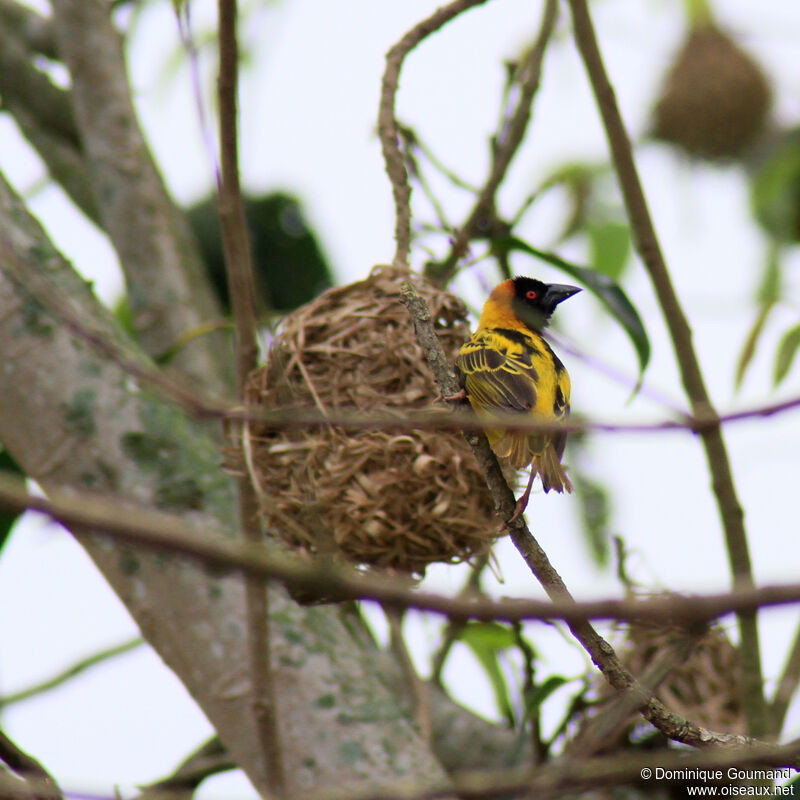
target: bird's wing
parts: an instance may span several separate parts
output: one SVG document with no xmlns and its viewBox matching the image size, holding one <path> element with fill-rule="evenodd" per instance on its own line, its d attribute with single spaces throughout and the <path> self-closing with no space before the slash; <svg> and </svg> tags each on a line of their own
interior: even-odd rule
<svg viewBox="0 0 800 800">
<path fill-rule="evenodd" d="M 535 408 L 537 400 L 537 382 L 539 377 L 531 359 L 532 349 L 518 337 L 512 338 L 499 331 L 486 330 L 477 332 L 461 349 L 455 363 L 463 376 L 465 389 L 474 409 L 495 409 L 512 412 L 526 412 Z"/>
<path fill-rule="evenodd" d="M 569 416 L 570 408 L 569 401 L 571 385 L 569 375 L 560 360 L 548 347 L 555 369 L 555 387 L 553 409 L 554 419 L 564 419 Z M 552 443 L 559 460 L 562 458 L 565 449 L 567 437 L 566 431 L 552 435 Z"/>
</svg>

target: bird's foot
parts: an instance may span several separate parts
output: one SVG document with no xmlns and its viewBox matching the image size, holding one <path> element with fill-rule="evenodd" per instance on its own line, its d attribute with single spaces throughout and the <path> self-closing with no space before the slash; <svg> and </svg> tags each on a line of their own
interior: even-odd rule
<svg viewBox="0 0 800 800">
<path fill-rule="evenodd" d="M 454 394 L 450 395 L 444 395 L 440 392 L 436 398 L 435 398 L 434 402 L 445 402 L 450 403 L 459 402 L 463 400 L 467 397 L 465 389 L 461 389 L 460 391 Z"/>
<path fill-rule="evenodd" d="M 507 521 L 503 522 L 498 529 L 498 533 L 501 533 L 508 529 L 510 525 L 521 517 L 527 506 L 530 494 L 530 490 L 527 490 L 519 499 L 516 503 L 515 509 L 511 517 Z"/>
</svg>

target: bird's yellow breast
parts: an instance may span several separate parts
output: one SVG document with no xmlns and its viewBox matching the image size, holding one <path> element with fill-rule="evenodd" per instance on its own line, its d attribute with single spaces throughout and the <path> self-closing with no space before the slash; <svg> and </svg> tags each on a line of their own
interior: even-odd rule
<svg viewBox="0 0 800 800">
<path fill-rule="evenodd" d="M 542 419 L 562 418 L 569 403 L 570 381 L 567 371 L 544 339 L 534 332 L 500 328 L 484 329 L 479 328 L 461 348 L 457 364 L 464 377 L 467 395 L 476 411 L 484 411 L 496 408 L 508 411 L 528 412 Z"/>
<path fill-rule="evenodd" d="M 477 414 L 484 418 L 515 413 L 525 414 L 536 420 L 551 421 L 565 417 L 569 409 L 570 380 L 565 368 L 544 339 L 536 333 L 527 329 L 511 328 L 479 328 L 462 347 L 456 360 L 456 365 L 462 375 L 468 400 Z M 486 431 L 490 441 L 498 454 L 516 467 L 524 466 L 553 439 L 548 435 L 507 432 L 500 429 Z M 563 443 L 555 449 L 563 452 Z"/>
</svg>

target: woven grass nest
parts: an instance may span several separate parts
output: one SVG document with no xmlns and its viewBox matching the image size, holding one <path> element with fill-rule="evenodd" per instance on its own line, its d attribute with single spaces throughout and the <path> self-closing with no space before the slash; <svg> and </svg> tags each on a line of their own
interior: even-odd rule
<svg viewBox="0 0 800 800">
<path fill-rule="evenodd" d="M 712 626 L 699 641 L 685 660 L 675 666 L 665 680 L 660 684 L 655 693 L 669 709 L 705 727 L 734 734 L 745 734 L 745 724 L 740 699 L 740 667 L 739 652 L 721 627 Z M 649 665 L 685 632 L 661 625 L 645 624 L 631 624 L 621 651 L 622 661 L 635 676 L 641 676 Z"/>
<path fill-rule="evenodd" d="M 687 657 L 673 667 L 654 692 L 667 708 L 695 723 L 713 730 L 742 735 L 746 732 L 744 716 L 740 700 L 740 658 L 738 648 L 733 645 L 722 627 L 713 624 L 696 643 Z M 653 663 L 686 634 L 685 629 L 663 624 L 635 622 L 626 627 L 623 638 L 615 647 L 621 662 L 636 678 L 641 678 Z M 597 701 L 590 713 L 584 715 L 573 738 L 578 739 L 590 720 L 602 712 L 619 696 L 604 680 L 597 678 Z M 620 735 L 620 739 L 607 742 L 606 753 L 625 746 L 625 742 L 631 730 L 642 722 L 637 714 L 632 714 L 630 725 Z M 668 599 L 679 596 L 670 592 L 644 592 L 636 597 Z"/>
<path fill-rule="evenodd" d="M 251 479 L 260 487 L 260 512 L 265 522 L 292 549 L 421 577 L 430 562 L 460 562 L 487 550 L 498 526 L 483 478 L 466 443 L 458 432 L 406 430 L 346 429 L 333 426 L 305 427 L 279 431 L 255 424 L 245 432 L 249 438 Z M 400 284 L 410 279 L 427 302 L 445 351 L 452 357 L 469 334 L 464 305 L 457 298 L 408 273 L 380 266 L 366 280 L 329 290 L 285 318 L 271 348 L 266 364 L 251 374 L 246 395 L 251 406 L 269 409 L 290 407 L 322 411 L 403 413 L 409 409 L 438 409 L 438 413 L 451 413 L 443 404 L 432 404 L 438 393 L 400 298 Z"/>
</svg>

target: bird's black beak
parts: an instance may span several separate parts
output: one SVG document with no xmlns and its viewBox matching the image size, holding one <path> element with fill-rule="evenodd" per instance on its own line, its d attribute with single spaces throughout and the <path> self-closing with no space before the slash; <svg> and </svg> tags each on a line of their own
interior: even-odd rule
<svg viewBox="0 0 800 800">
<path fill-rule="evenodd" d="M 541 302 L 543 307 L 551 314 L 557 305 L 582 290 L 580 288 L 564 284 L 548 284 L 544 295 Z"/>
</svg>

